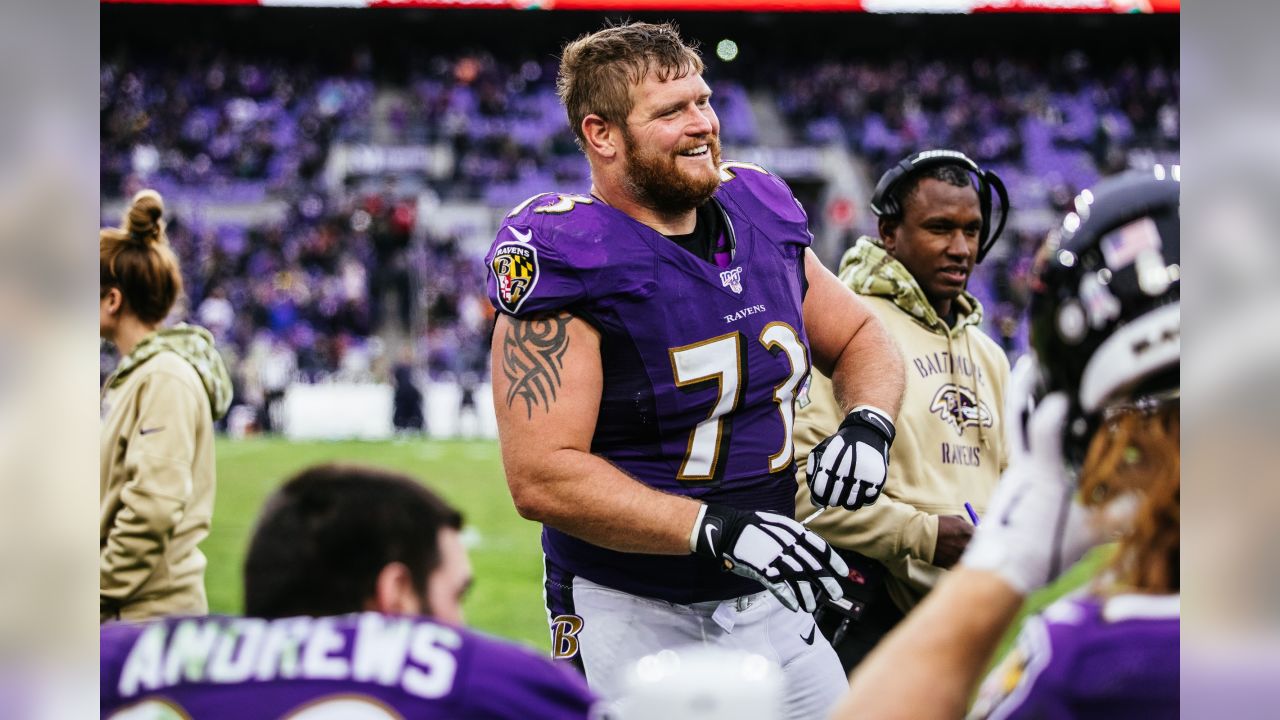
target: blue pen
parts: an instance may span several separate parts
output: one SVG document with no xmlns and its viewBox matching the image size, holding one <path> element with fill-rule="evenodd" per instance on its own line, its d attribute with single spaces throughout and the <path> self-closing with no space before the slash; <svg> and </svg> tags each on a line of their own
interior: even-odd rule
<svg viewBox="0 0 1280 720">
<path fill-rule="evenodd" d="M 974 508 L 969 502 L 965 502 L 964 506 L 973 524 L 976 526 L 979 524 L 979 518 Z"/>
</svg>

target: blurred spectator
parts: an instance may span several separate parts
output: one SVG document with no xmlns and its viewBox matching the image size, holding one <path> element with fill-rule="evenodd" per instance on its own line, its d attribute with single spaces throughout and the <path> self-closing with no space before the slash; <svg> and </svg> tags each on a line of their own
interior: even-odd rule
<svg viewBox="0 0 1280 720">
<path fill-rule="evenodd" d="M 401 363 L 396 365 L 393 371 L 394 386 L 393 405 L 393 424 L 397 431 L 424 432 L 425 428 L 423 394 L 413 381 L 412 370 L 409 365 Z"/>
<path fill-rule="evenodd" d="M 457 427 L 459 436 L 469 438 L 475 437 L 479 434 L 480 416 L 476 404 L 475 396 L 479 379 L 475 372 L 468 371 L 461 374 L 459 381 L 460 396 L 457 413 L 458 421 Z"/>
<path fill-rule="evenodd" d="M 263 432 L 269 432 L 282 430 L 282 420 L 280 406 L 289 385 L 295 378 L 297 371 L 297 357 L 292 347 L 282 340 L 272 339 L 267 353 L 263 360 L 260 370 L 260 381 L 263 392 L 263 404 L 260 418 Z"/>
<path fill-rule="evenodd" d="M 200 305 L 197 314 L 200 324 L 210 330 L 218 342 L 224 341 L 233 324 L 235 311 L 226 297 L 225 291 L 220 287 L 215 287 Z"/>
<path fill-rule="evenodd" d="M 384 322 L 383 303 L 389 290 L 396 294 L 396 317 L 401 331 L 406 333 L 411 330 L 411 285 L 407 254 L 410 243 L 410 235 L 416 219 L 416 210 L 412 202 L 406 199 L 396 199 L 389 193 L 366 199 L 365 208 L 372 218 L 370 232 L 374 253 L 373 272 L 369 273 L 371 321 L 373 329 L 380 328 Z"/>
</svg>

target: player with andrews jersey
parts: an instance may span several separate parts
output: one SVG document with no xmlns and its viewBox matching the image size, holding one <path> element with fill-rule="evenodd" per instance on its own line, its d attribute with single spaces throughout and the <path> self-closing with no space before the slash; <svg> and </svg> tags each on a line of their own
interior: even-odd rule
<svg viewBox="0 0 1280 720">
<path fill-rule="evenodd" d="M 113 720 L 203 718 L 290 718 L 294 720 L 489 719 L 583 719 L 596 716 L 596 701 L 579 675 L 532 652 L 463 628 L 461 600 L 471 581 L 470 566 L 460 539 L 461 516 L 433 493 L 411 478 L 368 468 L 329 465 L 308 469 L 283 485 L 264 506 L 245 563 L 245 617 L 177 617 L 145 623 L 115 622 L 101 630 L 101 716 Z"/>
<path fill-rule="evenodd" d="M 856 508 L 879 497 L 903 385 L 902 359 L 877 319 L 812 255 L 805 213 L 783 181 L 756 165 L 720 161 L 718 124 L 700 58 L 671 25 L 635 23 L 606 28 L 568 44 L 562 54 L 558 90 L 592 173 L 591 194 L 534 196 L 508 214 L 488 255 L 490 299 L 499 311 L 493 338 L 493 389 L 505 470 L 516 507 L 524 517 L 544 523 L 547 603 L 555 656 L 576 661 L 598 693 L 615 695 L 627 664 L 662 649 L 696 642 L 758 652 L 786 668 L 789 711 L 796 717 L 819 717 L 847 686 L 837 659 L 810 617 L 822 592 L 841 594 L 834 578 L 848 570 L 827 544 L 794 520 L 793 398 L 813 365 L 831 377 L 847 417 L 829 448 L 836 461 L 815 494 L 822 502 Z"/>
<path fill-rule="evenodd" d="M 1179 717 L 1180 329 L 1179 171 L 1159 167 L 1151 174 L 1135 172 L 1106 180 L 1076 198 L 1075 208 L 1037 260 L 1030 314 L 1033 354 L 1019 360 L 1010 379 L 1005 417 L 1013 457 L 960 563 L 854 672 L 851 691 L 837 718 L 955 718 L 963 714 L 981 672 L 1027 595 L 1053 580 L 1097 543 L 1118 536 L 1113 562 L 1086 593 L 1069 596 L 1027 620 L 1012 651 L 982 685 L 970 717 L 1015 718 L 1174 718 Z"/>
</svg>

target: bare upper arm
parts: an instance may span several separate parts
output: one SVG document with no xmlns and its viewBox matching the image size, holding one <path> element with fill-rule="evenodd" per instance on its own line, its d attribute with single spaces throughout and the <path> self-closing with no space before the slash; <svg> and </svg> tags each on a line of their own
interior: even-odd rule
<svg viewBox="0 0 1280 720">
<path fill-rule="evenodd" d="M 534 468 L 555 451 L 569 449 L 589 452 L 598 414 L 603 383 L 599 333 L 586 322 L 566 312 L 522 318 L 500 314 L 496 321 L 491 352 L 493 398 L 505 464 L 509 475 Z"/>
<path fill-rule="evenodd" d="M 686 497 L 661 493 L 632 478 L 590 451 L 600 407 L 603 379 L 599 334 L 590 324 L 565 312 L 521 319 L 501 315 L 496 323 L 492 349 L 493 391 L 504 467 L 512 497 L 519 514 L 599 546 L 621 551 L 681 555 L 690 553 L 689 537 L 698 514 L 699 503 Z"/>
<path fill-rule="evenodd" d="M 812 250 L 806 250 L 805 261 L 805 271 L 809 286 L 802 307 L 804 323 L 810 346 L 814 365 L 826 375 L 832 376 L 836 362 L 863 324 L 873 317 L 870 308 L 818 260 Z"/>
</svg>

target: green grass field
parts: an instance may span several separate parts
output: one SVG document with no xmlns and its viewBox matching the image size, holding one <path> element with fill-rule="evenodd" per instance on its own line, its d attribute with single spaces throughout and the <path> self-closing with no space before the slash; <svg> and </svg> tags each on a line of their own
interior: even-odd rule
<svg viewBox="0 0 1280 720">
<path fill-rule="evenodd" d="M 242 560 L 254 519 L 266 496 L 284 479 L 306 466 L 325 461 L 359 462 L 404 472 L 425 482 L 464 513 L 476 581 L 466 605 L 468 622 L 481 630 L 545 649 L 548 639 L 541 584 L 542 573 L 539 526 L 517 516 L 507 491 L 496 442 L 423 440 L 379 442 L 316 442 L 296 443 L 278 439 L 222 440 L 218 441 L 218 489 L 213 531 L 202 547 L 209 559 L 206 582 L 212 612 L 238 614 L 242 609 L 241 579 Z M 1032 597 L 1026 605 L 1030 612 L 1087 580 L 1106 557 L 1095 553 L 1066 575 L 1058 584 Z"/>
</svg>

